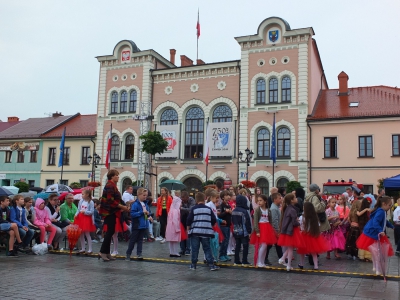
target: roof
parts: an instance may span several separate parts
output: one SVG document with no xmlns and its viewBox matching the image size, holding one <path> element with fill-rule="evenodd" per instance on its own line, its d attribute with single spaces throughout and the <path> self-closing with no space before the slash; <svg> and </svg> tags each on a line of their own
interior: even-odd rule
<svg viewBox="0 0 400 300">
<path fill-rule="evenodd" d="M 381 86 L 357 87 L 348 89 L 348 95 L 339 95 L 339 89 L 321 90 L 312 112 L 307 119 L 309 121 L 315 121 L 341 119 L 368 118 L 387 117 L 400 116 L 400 89 L 396 87 L 392 87 L 380 85 Z M 354 106 L 350 107 L 350 103 L 354 103 Z"/>
<path fill-rule="evenodd" d="M 66 121 L 76 116 L 76 115 L 72 116 L 60 116 L 56 117 L 36 118 L 31 118 L 21 122 L 1 132 L 0 133 L 0 139 L 28 138 L 39 138 L 43 134 L 52 129 L 63 124 Z"/>
<path fill-rule="evenodd" d="M 20 123 L 22 122 L 20 121 L 16 121 L 12 122 L 0 122 L 0 132 L 1 132 L 11 127 Z"/>
<path fill-rule="evenodd" d="M 66 129 L 66 137 L 80 137 L 95 136 L 96 134 L 97 115 L 92 114 L 90 115 L 79 115 L 67 121 L 63 125 L 53 129 L 42 135 L 42 139 L 43 138 L 61 137 L 65 127 Z"/>
</svg>

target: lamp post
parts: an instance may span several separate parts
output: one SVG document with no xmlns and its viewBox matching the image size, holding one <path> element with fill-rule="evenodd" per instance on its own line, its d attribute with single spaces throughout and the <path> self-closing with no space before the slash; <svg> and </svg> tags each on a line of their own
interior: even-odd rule
<svg viewBox="0 0 400 300">
<path fill-rule="evenodd" d="M 98 154 L 94 153 L 94 157 L 93 158 L 90 154 L 87 158 L 88 163 L 91 164 L 92 164 L 92 169 L 91 180 L 94 181 L 95 181 L 95 174 L 94 169 L 98 167 L 96 166 L 99 165 L 101 158 Z"/>
<path fill-rule="evenodd" d="M 246 156 L 244 159 L 243 155 L 244 154 L 240 151 L 238 155 L 240 161 L 242 162 L 246 162 L 247 166 L 246 177 L 246 181 L 248 181 L 248 172 L 249 164 L 253 158 L 254 152 L 251 150 L 249 150 L 248 147 L 245 151 Z"/>
</svg>

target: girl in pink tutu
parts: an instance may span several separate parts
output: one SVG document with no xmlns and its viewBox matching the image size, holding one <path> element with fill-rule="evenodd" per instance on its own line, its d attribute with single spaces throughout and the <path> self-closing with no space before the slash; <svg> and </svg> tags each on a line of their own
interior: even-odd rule
<svg viewBox="0 0 400 300">
<path fill-rule="evenodd" d="M 350 227 L 349 218 L 350 209 L 347 205 L 347 197 L 344 195 L 339 195 L 337 203 L 336 210 L 338 211 L 340 220 L 341 221 L 340 225 L 340 229 L 341 229 L 345 238 L 347 237 L 347 233 Z"/>
<path fill-rule="evenodd" d="M 297 266 L 302 270 L 304 265 L 304 260 L 305 254 L 311 254 L 313 259 L 314 265 L 314 270 L 318 270 L 318 259 L 317 254 L 322 253 L 327 251 L 330 247 L 325 239 L 320 235 L 319 224 L 319 220 L 314 207 L 311 202 L 304 202 L 304 208 L 302 218 L 302 226 L 303 228 L 302 235 L 304 243 L 304 247 L 298 248 L 297 253 L 300 254 L 300 264 Z"/>
<path fill-rule="evenodd" d="M 268 204 L 268 200 L 267 196 L 258 194 L 256 197 L 257 203 L 257 207 L 254 211 L 254 224 L 253 231 L 250 238 L 250 244 L 254 244 L 255 246 L 254 265 L 257 267 L 266 267 L 265 262 L 264 264 L 268 245 L 272 245 L 276 244 L 277 240 L 274 229 L 270 223 L 271 221 L 271 216 L 269 212 Z"/>
<path fill-rule="evenodd" d="M 331 227 L 329 231 L 324 232 L 324 236 L 329 243 L 330 247 L 328 250 L 326 258 L 330 260 L 330 252 L 333 251 L 336 259 L 341 259 L 340 255 L 338 254 L 338 250 L 344 250 L 346 241 L 342 231 L 339 225 L 341 224 L 339 213 L 336 209 L 336 199 L 332 197 L 328 201 L 328 209 L 326 210 L 326 214 Z"/>
<path fill-rule="evenodd" d="M 299 226 L 300 225 L 297 217 L 298 209 L 294 206 L 297 202 L 297 199 L 294 194 L 290 193 L 285 196 L 282 211 L 282 215 L 280 227 L 280 235 L 278 241 L 279 246 L 287 247 L 283 255 L 279 260 L 278 263 L 286 266 L 287 271 L 292 270 L 291 263 L 293 256 L 293 252 L 294 248 L 304 248 L 304 245 L 302 237 Z M 286 257 L 289 263 L 285 264 L 285 261 Z"/>
<path fill-rule="evenodd" d="M 96 228 L 94 224 L 94 203 L 91 198 L 91 190 L 82 190 L 82 198 L 79 202 L 78 206 L 78 210 L 75 216 L 74 224 L 78 225 L 82 230 L 81 236 L 80 237 L 81 249 L 78 253 L 85 253 L 85 236 L 86 236 L 88 247 L 88 252 L 85 254 L 92 254 L 92 242 L 91 238 L 90 233 L 96 231 Z"/>
</svg>

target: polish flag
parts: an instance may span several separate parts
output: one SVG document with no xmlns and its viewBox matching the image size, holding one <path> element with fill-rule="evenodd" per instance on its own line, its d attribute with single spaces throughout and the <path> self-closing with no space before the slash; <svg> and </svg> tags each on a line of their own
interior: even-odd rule
<svg viewBox="0 0 400 300">
<path fill-rule="evenodd" d="M 208 141 L 209 139 L 210 127 L 208 122 L 207 126 L 206 137 L 205 143 L 204 156 L 204 160 L 206 164 L 207 166 L 209 162 L 209 145 Z"/>
<path fill-rule="evenodd" d="M 198 12 L 198 18 L 196 27 L 197 31 L 197 38 L 201 37 L 200 36 L 200 29 L 199 14 L 199 10 Z"/>
<path fill-rule="evenodd" d="M 112 134 L 112 123 L 110 126 L 110 131 L 108 141 L 107 147 L 107 151 L 105 165 L 107 169 L 110 169 L 110 162 L 111 150 Z"/>
</svg>

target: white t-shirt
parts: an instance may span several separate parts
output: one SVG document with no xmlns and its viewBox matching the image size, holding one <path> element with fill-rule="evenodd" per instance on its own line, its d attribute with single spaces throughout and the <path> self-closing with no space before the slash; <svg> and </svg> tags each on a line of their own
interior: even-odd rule
<svg viewBox="0 0 400 300">
<path fill-rule="evenodd" d="M 217 210 L 215 205 L 212 201 L 208 201 L 210 202 L 206 203 L 206 206 L 210 207 L 211 209 L 214 213 L 216 218 L 218 219 Z"/>
<path fill-rule="evenodd" d="M 260 223 L 267 223 L 269 222 L 268 215 L 268 210 L 264 210 L 260 208 L 261 212 L 261 216 L 259 222 Z"/>
<path fill-rule="evenodd" d="M 131 194 L 125 191 L 122 196 L 122 200 L 123 200 L 125 204 L 130 201 L 133 200 L 134 200 L 134 196 Z"/>
<path fill-rule="evenodd" d="M 393 220 L 396 224 L 400 224 L 400 206 L 398 206 L 394 211 L 393 216 Z"/>
</svg>

